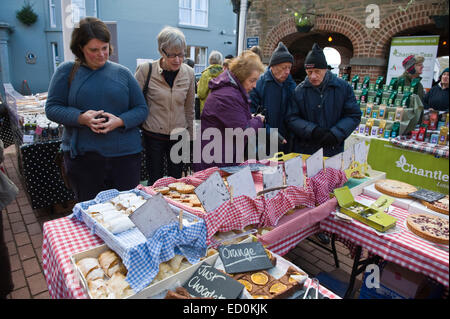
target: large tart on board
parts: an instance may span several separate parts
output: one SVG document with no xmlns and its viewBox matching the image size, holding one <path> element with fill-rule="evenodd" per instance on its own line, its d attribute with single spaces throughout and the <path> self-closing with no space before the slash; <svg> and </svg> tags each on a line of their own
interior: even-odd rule
<svg viewBox="0 0 450 319">
<path fill-rule="evenodd" d="M 402 198 L 409 198 L 408 194 L 417 191 L 417 188 L 409 184 L 400 181 L 388 179 L 382 179 L 384 180 L 380 180 L 375 183 L 375 189 L 376 189 L 380 192 L 386 194 L 390 196 Z"/>
</svg>

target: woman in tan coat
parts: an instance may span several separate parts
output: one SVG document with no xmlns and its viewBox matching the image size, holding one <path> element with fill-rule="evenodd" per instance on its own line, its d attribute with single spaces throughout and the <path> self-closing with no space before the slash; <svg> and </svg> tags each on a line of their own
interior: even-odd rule
<svg viewBox="0 0 450 319">
<path fill-rule="evenodd" d="M 178 137 L 184 131 L 188 131 L 191 141 L 193 130 L 195 91 L 195 79 L 193 69 L 183 63 L 185 55 L 186 45 L 185 37 L 179 29 L 172 27 L 166 27 L 161 30 L 157 38 L 161 58 L 152 63 L 151 74 L 148 84 L 148 89 L 145 97 L 149 108 L 149 114 L 143 125 L 143 131 L 144 145 L 147 157 L 148 185 L 153 185 L 155 181 L 163 177 L 167 166 L 167 175 L 179 179 L 182 174 L 182 163 L 171 157 L 170 150 L 180 139 L 170 139 L 170 135 Z M 138 65 L 135 76 L 140 86 L 144 88 L 149 70 L 149 63 Z"/>
</svg>

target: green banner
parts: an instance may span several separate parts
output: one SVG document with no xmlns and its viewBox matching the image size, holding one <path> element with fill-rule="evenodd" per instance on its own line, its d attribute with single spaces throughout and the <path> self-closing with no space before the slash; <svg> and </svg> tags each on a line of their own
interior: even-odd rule
<svg viewBox="0 0 450 319">
<path fill-rule="evenodd" d="M 372 139 L 370 143 L 370 147 L 368 155 L 368 164 L 375 170 L 386 172 L 386 178 L 402 181 L 408 183 L 417 187 L 440 192 L 445 194 L 449 194 L 449 160 L 445 158 L 437 158 L 430 154 L 397 147 L 386 141 L 376 139 Z"/>
</svg>

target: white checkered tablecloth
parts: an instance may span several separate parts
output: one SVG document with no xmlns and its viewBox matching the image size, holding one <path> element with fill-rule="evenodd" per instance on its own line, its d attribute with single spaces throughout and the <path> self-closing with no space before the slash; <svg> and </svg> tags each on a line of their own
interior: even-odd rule
<svg viewBox="0 0 450 319">
<path fill-rule="evenodd" d="M 385 260 L 390 261 L 416 272 L 426 275 L 447 287 L 449 286 L 449 257 L 448 246 L 434 244 L 417 236 L 408 230 L 405 221 L 409 214 L 406 210 L 394 206 L 388 213 L 397 218 L 396 227 L 400 227 L 401 231 L 396 233 L 380 235 L 370 227 L 356 220 L 351 224 L 335 220 L 333 216 L 328 217 L 320 222 L 320 229 L 335 234 L 342 239 L 350 241 L 365 248 L 371 253 L 381 257 Z M 375 199 L 365 195 L 360 195 L 355 198 L 358 201 L 362 200 L 375 201 Z"/>
<path fill-rule="evenodd" d="M 75 254 L 96 247 L 105 243 L 97 236 L 91 233 L 85 224 L 80 221 L 66 217 L 57 219 L 44 223 L 43 228 L 42 262 L 44 273 L 50 296 L 54 299 L 84 299 L 89 297 L 80 284 L 80 283 L 70 260 L 71 256 Z"/>
</svg>

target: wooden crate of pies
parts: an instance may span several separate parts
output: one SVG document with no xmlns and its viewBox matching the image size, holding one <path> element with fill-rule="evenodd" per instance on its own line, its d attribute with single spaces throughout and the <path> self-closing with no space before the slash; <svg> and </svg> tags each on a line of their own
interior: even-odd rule
<svg viewBox="0 0 450 319">
<path fill-rule="evenodd" d="M 125 279 L 126 278 L 127 270 L 119 256 L 106 245 L 102 245 L 71 256 L 71 260 L 81 284 L 91 299 L 114 299 L 143 298 L 150 293 L 163 289 L 166 284 L 168 279 L 182 273 L 186 270 L 193 267 L 184 256 L 176 255 L 171 259 L 160 264 L 158 273 L 149 286 L 138 293 L 134 292 Z M 205 262 L 214 262 L 218 255 L 217 251 L 213 249 L 208 249 L 206 256 L 198 263 Z"/>
</svg>

